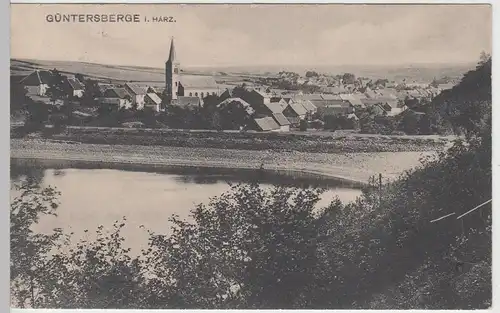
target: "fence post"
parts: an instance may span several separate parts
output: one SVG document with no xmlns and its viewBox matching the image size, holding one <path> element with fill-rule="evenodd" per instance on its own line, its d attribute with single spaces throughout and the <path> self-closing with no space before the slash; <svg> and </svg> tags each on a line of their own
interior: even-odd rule
<svg viewBox="0 0 500 313">
<path fill-rule="evenodd" d="M 383 174 L 379 173 L 379 204 L 381 204 L 382 196 L 382 175 Z"/>
</svg>

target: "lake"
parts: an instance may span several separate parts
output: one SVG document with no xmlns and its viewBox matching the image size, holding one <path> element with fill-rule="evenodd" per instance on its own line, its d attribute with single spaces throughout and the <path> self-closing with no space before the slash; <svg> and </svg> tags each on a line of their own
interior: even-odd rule
<svg viewBox="0 0 500 313">
<path fill-rule="evenodd" d="M 343 202 L 354 201 L 361 193 L 361 186 L 336 180 L 316 178 L 312 177 L 253 171 L 190 168 L 176 168 L 152 171 L 142 167 L 127 167 L 99 166 L 73 162 L 63 164 L 59 162 L 11 159 L 11 183 L 20 183 L 28 179 L 33 180 L 43 186 L 54 186 L 61 192 L 60 200 L 61 204 L 57 210 L 58 217 L 49 216 L 43 217 L 33 230 L 39 232 L 47 233 L 56 228 L 61 228 L 68 232 L 74 232 L 75 239 L 93 234 L 99 225 L 110 229 L 115 221 L 127 217 L 127 225 L 123 231 L 127 246 L 131 247 L 134 252 L 139 252 L 140 248 L 144 248 L 147 241 L 147 232 L 141 226 L 158 233 L 168 233 L 170 226 L 168 219 L 173 213 L 183 218 L 189 218 L 190 210 L 200 203 L 207 203 L 210 198 L 217 196 L 230 189 L 230 184 L 258 181 L 262 187 L 269 188 L 275 185 L 302 187 L 322 187 L 326 189 L 317 207 L 325 207 L 337 196 Z M 11 198 L 17 194 L 11 186 Z"/>
</svg>

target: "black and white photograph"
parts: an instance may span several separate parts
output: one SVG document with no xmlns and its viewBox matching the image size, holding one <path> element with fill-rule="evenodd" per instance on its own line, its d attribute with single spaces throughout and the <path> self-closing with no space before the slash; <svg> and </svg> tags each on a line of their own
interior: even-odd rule
<svg viewBox="0 0 500 313">
<path fill-rule="evenodd" d="M 464 310 L 489 309 L 492 305 L 492 4 L 214 4 L 122 4 L 10 4 L 10 308 L 23 309 L 235 309 Z"/>
</svg>

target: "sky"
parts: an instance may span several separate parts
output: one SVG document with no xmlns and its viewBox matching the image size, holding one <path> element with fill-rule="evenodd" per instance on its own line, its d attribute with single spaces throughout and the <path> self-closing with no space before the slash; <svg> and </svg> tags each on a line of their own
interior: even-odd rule
<svg viewBox="0 0 500 313">
<path fill-rule="evenodd" d="M 162 67 L 168 55 L 171 37 L 175 37 L 176 55 L 183 66 L 198 66 L 324 65 L 395 65 L 427 63 L 445 63 L 449 64 L 477 62 L 481 51 L 492 52 L 492 13 L 490 5 L 364 5 L 360 4 L 296 5 L 254 5 L 250 4 L 230 5 L 128 4 L 11 4 L 11 58 L 92 62 L 94 63 Z M 69 14 L 140 14 L 141 23 L 50 23 L 46 21 L 47 14 Z M 174 16 L 175 23 L 151 22 L 155 16 Z M 147 17 L 150 22 L 141 21 Z"/>
</svg>

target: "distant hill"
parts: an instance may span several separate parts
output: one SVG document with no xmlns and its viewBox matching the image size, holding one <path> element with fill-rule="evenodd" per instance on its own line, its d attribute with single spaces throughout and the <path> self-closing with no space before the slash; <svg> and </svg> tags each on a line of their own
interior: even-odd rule
<svg viewBox="0 0 500 313">
<path fill-rule="evenodd" d="M 429 82 L 436 78 L 440 78 L 446 76 L 452 79 L 460 79 L 464 73 L 474 68 L 476 64 L 448 65 L 423 64 L 410 66 L 365 66 L 359 65 L 347 66 L 302 66 L 298 65 L 282 66 L 242 66 L 220 67 L 185 67 L 184 72 L 188 74 L 209 75 L 215 76 L 217 80 L 242 81 L 246 77 L 261 77 L 284 70 L 293 71 L 303 75 L 308 70 L 314 70 L 320 73 L 333 74 L 352 73 L 359 77 L 382 78 L 399 81 L 403 80 L 419 82 Z M 164 82 L 164 69 L 140 66 L 118 65 L 108 65 L 75 61 L 58 61 L 11 59 L 11 75 L 25 75 L 35 69 L 51 69 L 56 68 L 64 73 L 79 73 L 100 80 L 118 82 L 129 81 L 146 82 L 156 84 Z"/>
</svg>

